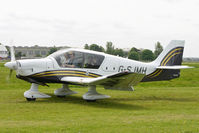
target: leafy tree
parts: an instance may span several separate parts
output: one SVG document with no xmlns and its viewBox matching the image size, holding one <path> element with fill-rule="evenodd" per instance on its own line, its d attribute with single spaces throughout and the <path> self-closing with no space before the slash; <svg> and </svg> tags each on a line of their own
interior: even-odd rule
<svg viewBox="0 0 199 133">
<path fill-rule="evenodd" d="M 96 44 L 91 44 L 90 46 L 87 44 L 85 44 L 84 49 L 87 49 L 95 51 L 104 52 L 105 51 L 103 47 Z"/>
<path fill-rule="evenodd" d="M 141 50 L 138 49 L 134 47 L 132 48 L 131 49 L 128 54 L 128 57 L 129 59 L 138 60 L 140 59 L 140 54 Z"/>
<path fill-rule="evenodd" d="M 140 50 L 134 47 L 132 48 L 131 48 L 130 52 L 136 51 L 134 52 L 140 52 Z"/>
<path fill-rule="evenodd" d="M 161 44 L 159 43 L 161 42 L 157 42 L 155 45 L 155 49 L 154 54 L 155 58 L 157 58 L 159 54 L 163 51 L 163 48 Z"/>
<path fill-rule="evenodd" d="M 139 53 L 135 51 L 130 51 L 132 52 L 129 52 L 128 58 L 131 59 L 135 60 L 139 60 Z"/>
<path fill-rule="evenodd" d="M 57 51 L 58 50 L 55 46 L 49 49 L 51 50 L 48 52 L 48 56 L 49 55 Z"/>
<path fill-rule="evenodd" d="M 141 54 L 141 60 L 146 61 L 150 61 L 154 60 L 154 55 L 152 51 L 148 49 L 146 49 L 142 51 Z"/>
<path fill-rule="evenodd" d="M 89 49 L 89 45 L 87 44 L 85 44 L 84 47 L 84 49 Z"/>
<path fill-rule="evenodd" d="M 96 44 L 91 44 L 89 47 L 90 50 L 96 51 L 100 51 L 100 47 Z"/>
<path fill-rule="evenodd" d="M 124 57 L 124 51 L 121 49 L 116 48 L 114 51 L 114 55 L 118 55 L 122 57 Z"/>
<path fill-rule="evenodd" d="M 112 43 L 113 42 L 107 42 L 106 47 L 106 52 L 107 54 L 111 54 L 114 55 L 114 47 Z"/>
<path fill-rule="evenodd" d="M 99 52 L 105 52 L 105 50 L 101 45 L 99 48 Z"/>
</svg>

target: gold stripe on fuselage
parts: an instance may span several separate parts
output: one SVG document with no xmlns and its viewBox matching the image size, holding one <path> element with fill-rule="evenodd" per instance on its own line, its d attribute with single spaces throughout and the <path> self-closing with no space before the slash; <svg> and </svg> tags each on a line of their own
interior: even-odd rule
<svg viewBox="0 0 199 133">
<path fill-rule="evenodd" d="M 155 71 L 146 77 L 150 77 L 154 75 L 160 71 L 161 70 L 157 70 Z"/>
<path fill-rule="evenodd" d="M 92 78 L 96 78 L 91 76 L 87 75 L 89 76 L 85 75 L 73 74 L 50 74 L 46 75 L 41 75 L 37 77 L 43 77 L 56 76 L 72 76 L 83 77 Z"/>
<path fill-rule="evenodd" d="M 151 77 L 152 78 L 156 77 L 161 74 L 161 72 L 164 70 L 160 70 L 157 74 Z"/>
<path fill-rule="evenodd" d="M 89 76 L 99 77 L 100 75 L 89 73 L 88 74 L 88 75 L 86 75 L 86 73 L 87 72 L 75 71 L 50 71 L 48 72 L 44 72 L 33 75 L 34 76 L 41 76 L 55 74 L 59 75 L 60 74 L 78 74 L 76 75 L 81 74 L 85 74 L 86 76 Z"/>
<path fill-rule="evenodd" d="M 85 74 L 85 72 L 77 71 L 47 71 L 49 72 L 44 72 L 36 74 L 35 73 L 36 76 L 44 74 L 54 73 L 58 73 L 67 72 L 80 73 Z"/>
</svg>

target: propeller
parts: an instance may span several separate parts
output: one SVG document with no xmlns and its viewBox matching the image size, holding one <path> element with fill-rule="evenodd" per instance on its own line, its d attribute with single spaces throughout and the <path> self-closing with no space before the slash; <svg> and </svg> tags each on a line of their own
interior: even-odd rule
<svg viewBox="0 0 199 133">
<path fill-rule="evenodd" d="M 9 80 L 12 74 L 13 70 L 17 70 L 17 63 L 15 57 L 15 53 L 14 48 L 12 45 L 10 48 L 11 57 L 11 61 L 4 64 L 4 66 L 10 69 L 9 78 Z"/>
<path fill-rule="evenodd" d="M 10 79 L 13 71 L 14 70 L 10 69 L 9 78 Z"/>
<path fill-rule="evenodd" d="M 12 46 L 10 47 L 11 57 L 11 62 L 15 61 L 16 59 L 15 58 L 15 54 L 14 47 Z"/>
</svg>

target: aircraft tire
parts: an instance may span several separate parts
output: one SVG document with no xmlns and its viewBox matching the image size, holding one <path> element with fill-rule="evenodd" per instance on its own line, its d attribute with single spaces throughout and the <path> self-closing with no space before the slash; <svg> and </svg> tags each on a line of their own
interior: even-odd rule
<svg viewBox="0 0 199 133">
<path fill-rule="evenodd" d="M 67 96 L 56 96 L 59 98 L 65 98 Z"/>
<path fill-rule="evenodd" d="M 96 100 L 85 100 L 88 102 L 96 102 Z"/>
<path fill-rule="evenodd" d="M 36 101 L 36 98 L 26 98 L 28 102 L 29 101 Z"/>
</svg>

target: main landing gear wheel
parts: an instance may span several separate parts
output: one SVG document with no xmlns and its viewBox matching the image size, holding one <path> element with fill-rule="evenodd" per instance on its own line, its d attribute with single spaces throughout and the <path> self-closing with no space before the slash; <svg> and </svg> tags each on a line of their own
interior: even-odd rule
<svg viewBox="0 0 199 133">
<path fill-rule="evenodd" d="M 26 98 L 27 101 L 36 101 L 36 98 Z"/>
<path fill-rule="evenodd" d="M 96 100 L 110 98 L 110 96 L 101 94 L 96 91 L 96 86 L 94 85 L 90 85 L 92 86 L 89 86 L 88 92 L 83 95 L 83 99 L 87 101 L 88 102 L 95 102 Z"/>
<path fill-rule="evenodd" d="M 58 97 L 63 98 L 68 95 L 76 94 L 77 92 L 70 90 L 67 84 L 63 84 L 62 88 L 56 89 L 54 92 L 54 94 Z"/>
</svg>

